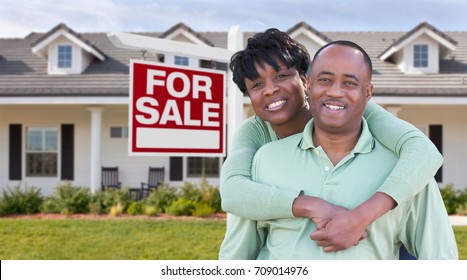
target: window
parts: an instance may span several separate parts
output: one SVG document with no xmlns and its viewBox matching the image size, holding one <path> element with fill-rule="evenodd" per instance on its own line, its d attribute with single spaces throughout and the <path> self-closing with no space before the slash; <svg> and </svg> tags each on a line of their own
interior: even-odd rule
<svg viewBox="0 0 467 280">
<path fill-rule="evenodd" d="M 414 45 L 414 67 L 419 68 L 424 68 L 428 67 L 428 45 L 424 44 L 418 44 Z"/>
<path fill-rule="evenodd" d="M 219 176 L 219 158 L 215 157 L 188 157 L 188 172 L 187 177 L 200 177 L 204 175 L 206 177 L 215 177 Z"/>
<path fill-rule="evenodd" d="M 189 64 L 189 62 L 188 57 L 175 56 L 175 65 L 181 65 L 188 66 Z"/>
<path fill-rule="evenodd" d="M 128 138 L 128 127 L 110 127 L 110 138 Z"/>
<path fill-rule="evenodd" d="M 71 45 L 59 45 L 58 48 L 58 68 L 71 68 L 72 66 L 72 49 Z"/>
<path fill-rule="evenodd" d="M 57 176 L 58 141 L 56 128 L 27 128 L 26 149 L 26 176 L 49 177 Z"/>
</svg>

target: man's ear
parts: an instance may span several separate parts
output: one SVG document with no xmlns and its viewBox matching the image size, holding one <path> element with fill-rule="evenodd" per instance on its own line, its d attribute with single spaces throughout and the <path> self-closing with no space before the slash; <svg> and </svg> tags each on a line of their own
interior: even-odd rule
<svg viewBox="0 0 467 280">
<path fill-rule="evenodd" d="M 373 92 L 374 88 L 373 84 L 369 84 L 369 85 L 366 90 L 366 98 L 367 102 L 371 99 Z"/>
<path fill-rule="evenodd" d="M 312 81 L 313 81 L 311 75 L 308 75 L 307 80 L 306 78 L 307 82 L 306 80 L 307 84 L 307 88 L 310 89 L 311 89 Z"/>
</svg>

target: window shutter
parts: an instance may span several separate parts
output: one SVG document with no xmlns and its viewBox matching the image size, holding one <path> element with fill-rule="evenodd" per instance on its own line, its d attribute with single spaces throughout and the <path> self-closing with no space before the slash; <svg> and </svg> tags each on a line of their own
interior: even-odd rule
<svg viewBox="0 0 467 280">
<path fill-rule="evenodd" d="M 443 143 L 443 129 L 442 125 L 429 125 L 429 137 L 430 139 L 434 144 L 437 148 L 442 155 L 443 153 L 443 149 L 442 151 Z M 442 165 L 441 167 L 437 172 L 435 175 L 435 178 L 437 182 L 442 182 L 443 180 L 443 174 Z"/>
<path fill-rule="evenodd" d="M 62 124 L 61 127 L 61 180 L 67 180 L 71 181 L 74 180 L 74 124 Z"/>
<path fill-rule="evenodd" d="M 169 174 L 170 178 L 168 179 L 171 181 L 182 181 L 183 179 L 183 157 L 170 157 L 170 167 Z"/>
<path fill-rule="evenodd" d="M 22 124 L 10 124 L 9 127 L 9 180 L 21 180 L 22 172 Z"/>
</svg>

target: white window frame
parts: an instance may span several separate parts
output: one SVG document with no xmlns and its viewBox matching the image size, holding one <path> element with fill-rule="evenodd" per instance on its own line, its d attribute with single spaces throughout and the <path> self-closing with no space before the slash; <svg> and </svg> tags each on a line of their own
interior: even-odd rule
<svg viewBox="0 0 467 280">
<path fill-rule="evenodd" d="M 429 45 L 424 43 L 417 43 L 413 45 L 413 67 L 416 69 L 422 69 L 429 68 Z M 416 51 L 417 46 L 418 47 L 426 47 L 426 52 L 419 50 L 421 51 Z M 426 62 L 426 65 L 416 65 L 417 62 L 421 62 L 420 63 Z M 419 55 L 424 57 L 417 58 L 415 57 L 418 55 Z"/>
<path fill-rule="evenodd" d="M 26 137 L 25 150 L 24 154 L 25 158 L 24 164 L 26 177 L 57 177 L 59 170 L 59 131 L 57 127 L 32 127 L 26 127 Z M 35 157 L 32 155 L 39 155 L 37 171 L 31 171 L 31 161 Z M 47 168 L 45 161 L 47 160 L 47 156 L 55 157 L 54 161 L 49 168 L 51 170 L 47 172 Z M 34 140 L 39 140 L 37 144 L 33 143 L 32 133 L 36 133 L 39 132 L 38 138 Z M 50 141 L 46 138 L 51 137 L 55 138 Z M 47 133 L 52 131 L 52 134 Z"/>
<path fill-rule="evenodd" d="M 57 47 L 57 69 L 72 69 L 73 67 L 73 46 L 70 44 L 59 44 Z M 69 49 L 69 58 L 68 55 L 68 53 L 63 54 L 67 56 L 66 58 L 61 58 L 61 56 L 63 53 L 62 54 L 60 50 L 63 48 L 65 48 Z M 61 64 L 63 62 L 67 65 L 61 65 Z"/>
</svg>

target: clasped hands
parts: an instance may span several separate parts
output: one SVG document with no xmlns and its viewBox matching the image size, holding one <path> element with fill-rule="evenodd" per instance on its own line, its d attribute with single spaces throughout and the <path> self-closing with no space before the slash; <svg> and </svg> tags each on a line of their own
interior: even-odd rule
<svg viewBox="0 0 467 280">
<path fill-rule="evenodd" d="M 322 199 L 308 196 L 299 196 L 295 201 L 293 207 L 293 212 L 296 217 L 304 217 L 309 219 L 316 223 L 317 227 L 310 235 L 310 238 L 315 241 L 317 245 L 323 247 L 324 252 L 333 252 L 347 249 L 353 246 L 358 245 L 361 240 L 365 239 L 367 235 L 366 228 L 368 225 L 356 214 L 350 210 L 344 208 L 330 203 Z"/>
</svg>

